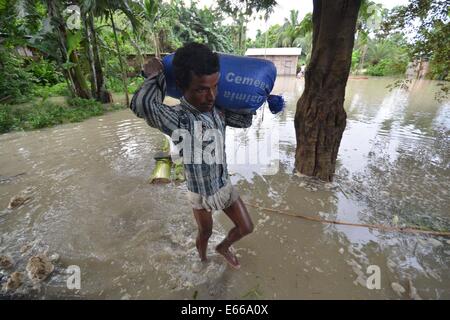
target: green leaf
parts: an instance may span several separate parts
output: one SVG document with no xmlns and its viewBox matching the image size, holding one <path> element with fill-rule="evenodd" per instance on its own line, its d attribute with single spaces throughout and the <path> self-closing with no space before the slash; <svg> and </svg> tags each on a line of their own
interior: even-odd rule
<svg viewBox="0 0 450 320">
<path fill-rule="evenodd" d="M 76 64 L 68 61 L 69 62 L 66 62 L 61 65 L 64 69 L 68 70 L 73 67 L 77 65 Z"/>
<path fill-rule="evenodd" d="M 152 25 L 155 22 L 158 11 L 158 2 L 154 0 L 146 0 L 144 1 L 145 15 Z"/>
<path fill-rule="evenodd" d="M 70 54 L 79 47 L 80 42 L 81 43 L 83 36 L 80 29 L 76 33 L 68 32 L 67 37 L 67 58 L 69 59 Z"/>
</svg>

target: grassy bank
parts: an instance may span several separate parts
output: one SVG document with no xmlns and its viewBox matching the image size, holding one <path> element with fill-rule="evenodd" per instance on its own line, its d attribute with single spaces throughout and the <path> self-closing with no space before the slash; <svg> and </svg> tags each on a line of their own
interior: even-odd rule
<svg viewBox="0 0 450 320">
<path fill-rule="evenodd" d="M 59 124 L 75 122 L 79 122 L 94 116 L 98 116 L 110 111 L 124 109 L 126 106 L 122 104 L 102 104 L 94 100 L 89 100 L 77 98 L 67 99 L 67 103 L 54 103 L 47 100 L 20 105 L 10 105 L 0 104 L 0 133 L 4 133 L 16 130 L 29 130 L 55 126 Z"/>
<path fill-rule="evenodd" d="M 39 97 L 44 98 L 59 96 L 69 96 L 70 92 L 65 82 L 52 85 L 44 86 L 34 86 L 30 97 Z M 113 78 L 107 78 L 107 87 L 110 92 L 115 93 L 124 93 L 123 84 L 121 79 Z M 128 93 L 132 94 L 140 87 L 144 80 L 143 77 L 138 76 L 136 77 L 130 77 L 128 80 Z M 29 97 L 25 97 L 26 100 Z"/>
</svg>

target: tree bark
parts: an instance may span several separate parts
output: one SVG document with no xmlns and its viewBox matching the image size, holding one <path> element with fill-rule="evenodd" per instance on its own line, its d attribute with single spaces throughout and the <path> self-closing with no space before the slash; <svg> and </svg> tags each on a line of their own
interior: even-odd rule
<svg viewBox="0 0 450 320">
<path fill-rule="evenodd" d="M 93 55 L 92 34 L 88 24 L 88 13 L 85 14 L 87 15 L 81 15 L 83 21 L 86 43 L 86 51 L 89 64 L 91 73 L 90 82 L 91 80 L 91 93 L 93 97 L 97 97 L 98 87 L 97 82 L 97 78 Z"/>
<path fill-rule="evenodd" d="M 129 106 L 128 82 L 128 80 L 125 68 L 124 69 L 124 64 L 122 60 L 122 55 L 121 53 L 117 35 L 117 32 L 113 16 L 113 13 L 111 9 L 109 12 L 112 25 L 115 43 L 118 55 L 119 63 L 121 70 L 122 74 L 122 78 L 124 87 L 124 91 L 126 100 L 126 105 Z"/>
<path fill-rule="evenodd" d="M 112 96 L 110 92 L 106 89 L 105 85 L 104 76 L 100 59 L 98 45 L 96 30 L 95 30 L 93 14 L 91 11 L 86 18 L 86 26 L 89 43 L 91 48 L 92 60 L 93 76 L 95 79 L 95 96 L 97 100 L 103 103 L 109 103 L 113 102 Z"/>
<path fill-rule="evenodd" d="M 361 0 L 314 0 L 313 21 L 313 42 L 311 59 L 305 73 L 305 88 L 301 97 L 298 101 L 295 117 L 295 125 L 297 145 L 295 160 L 295 167 L 302 174 L 313 176 L 326 181 L 332 181 L 334 173 L 339 146 L 346 124 L 346 113 L 343 107 L 344 101 L 345 89 L 351 65 L 351 59 L 357 18 Z"/>
<path fill-rule="evenodd" d="M 160 55 L 160 51 L 158 38 L 157 34 L 154 30 L 154 28 L 153 27 L 152 36 L 153 40 L 155 49 L 155 57 L 160 58 L 161 58 Z"/>
<path fill-rule="evenodd" d="M 138 41 L 136 37 L 136 35 L 128 35 L 131 45 L 135 48 L 137 55 L 138 61 L 140 66 L 140 70 L 143 70 L 145 62 L 144 59 L 141 48 L 139 46 Z M 132 38 L 135 37 L 135 39 Z"/>
</svg>

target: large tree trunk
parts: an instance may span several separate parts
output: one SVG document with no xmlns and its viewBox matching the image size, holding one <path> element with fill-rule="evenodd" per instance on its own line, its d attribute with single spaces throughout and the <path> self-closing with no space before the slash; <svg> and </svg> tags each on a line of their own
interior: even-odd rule
<svg viewBox="0 0 450 320">
<path fill-rule="evenodd" d="M 334 173 L 339 146 L 346 124 L 346 113 L 343 107 L 346 84 L 350 69 L 356 22 L 361 0 L 314 0 L 313 21 L 313 43 L 311 59 L 306 71 L 304 92 L 298 101 L 295 117 L 295 126 L 297 143 L 295 165 L 296 169 L 302 174 L 317 177 L 326 181 L 331 181 Z"/>
</svg>

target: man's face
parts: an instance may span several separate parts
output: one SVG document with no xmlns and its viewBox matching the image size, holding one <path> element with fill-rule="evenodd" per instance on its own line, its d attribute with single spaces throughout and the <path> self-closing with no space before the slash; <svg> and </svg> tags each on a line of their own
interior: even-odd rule
<svg viewBox="0 0 450 320">
<path fill-rule="evenodd" d="M 217 72 L 212 74 L 199 76 L 192 74 L 191 81 L 188 88 L 184 90 L 183 94 L 187 101 L 192 105 L 202 112 L 207 112 L 212 110 L 216 97 L 217 93 L 217 89 L 220 76 L 219 72 Z"/>
</svg>

